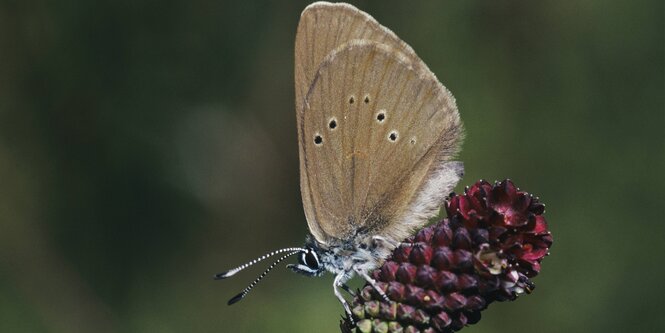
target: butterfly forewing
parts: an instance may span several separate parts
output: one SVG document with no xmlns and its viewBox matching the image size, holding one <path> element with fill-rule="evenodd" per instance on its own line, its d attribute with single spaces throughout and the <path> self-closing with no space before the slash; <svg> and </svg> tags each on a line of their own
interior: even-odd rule
<svg viewBox="0 0 665 333">
<path fill-rule="evenodd" d="M 458 114 L 451 96 L 435 78 L 413 65 L 413 59 L 389 45 L 366 40 L 353 40 L 341 46 L 326 57 L 316 74 L 304 101 L 303 111 L 299 120 L 300 145 L 302 150 L 301 173 L 305 209 L 312 234 L 319 240 L 349 238 L 359 230 L 372 234 L 385 234 L 400 219 L 413 203 L 419 191 L 439 168 L 457 149 L 460 126 Z"/>
<path fill-rule="evenodd" d="M 302 119 L 301 114 L 304 110 L 303 106 L 304 98 L 310 87 L 317 71 L 326 56 L 343 44 L 355 39 L 371 40 L 381 42 L 401 51 L 408 59 L 417 59 L 413 50 L 390 30 L 382 26 L 369 15 L 348 4 L 340 3 L 318 2 L 310 5 L 302 12 L 296 35 L 295 52 L 295 71 L 296 111 L 299 123 Z M 312 234 L 321 242 L 325 241 L 311 210 L 312 204 L 309 197 L 307 180 L 301 171 L 301 188 L 306 215 Z M 302 146 L 300 152 L 301 170 L 304 168 Z M 297 128 L 301 128 L 300 123 Z"/>
</svg>

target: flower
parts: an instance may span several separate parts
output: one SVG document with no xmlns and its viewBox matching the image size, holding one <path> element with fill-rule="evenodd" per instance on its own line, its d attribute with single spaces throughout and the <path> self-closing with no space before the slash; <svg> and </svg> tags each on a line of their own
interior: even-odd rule
<svg viewBox="0 0 665 333">
<path fill-rule="evenodd" d="M 537 198 L 520 190 L 509 180 L 492 184 L 481 180 L 466 189 L 463 195 L 451 194 L 445 204 L 448 218 L 421 230 L 415 235 L 405 240 L 373 275 L 379 287 L 391 301 L 387 303 L 369 283 L 353 297 L 352 310 L 355 327 L 349 317 L 342 320 L 341 327 L 343 332 L 454 332 L 480 320 L 482 311 L 495 301 L 513 301 L 519 294 L 532 292 L 535 286 L 531 280 L 540 272 L 540 264 L 552 245 L 552 238 L 543 215 L 545 206 Z"/>
</svg>

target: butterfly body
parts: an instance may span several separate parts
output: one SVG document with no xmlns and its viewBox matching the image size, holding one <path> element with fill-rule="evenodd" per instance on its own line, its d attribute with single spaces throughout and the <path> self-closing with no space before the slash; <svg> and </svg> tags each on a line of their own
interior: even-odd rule
<svg viewBox="0 0 665 333">
<path fill-rule="evenodd" d="M 300 265 L 292 265 L 290 267 L 300 273 L 310 276 L 320 276 L 326 271 L 336 275 L 344 275 L 342 284 L 353 277 L 356 273 L 367 274 L 381 265 L 383 261 L 393 249 L 394 245 L 388 244 L 381 240 L 374 239 L 365 235 L 361 235 L 356 238 L 338 243 L 329 244 L 322 244 L 310 238 L 304 247 L 314 252 L 316 256 L 314 260 L 301 255 Z"/>
</svg>

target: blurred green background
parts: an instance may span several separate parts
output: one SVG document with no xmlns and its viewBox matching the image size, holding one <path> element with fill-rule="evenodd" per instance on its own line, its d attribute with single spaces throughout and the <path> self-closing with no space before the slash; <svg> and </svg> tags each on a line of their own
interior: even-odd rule
<svg viewBox="0 0 665 333">
<path fill-rule="evenodd" d="M 293 81 L 293 48 L 296 26 L 305 1 L 0 1 L 0 332 L 337 332 L 342 309 L 331 291 L 332 276 L 312 280 L 278 268 L 242 302 L 230 308 L 225 304 L 264 268 L 259 266 L 226 281 L 212 281 L 212 275 L 276 248 L 303 244 L 307 230 L 300 200 Z M 542 197 L 555 240 L 551 256 L 545 259 L 535 293 L 515 302 L 491 305 L 481 322 L 463 332 L 663 332 L 663 272 L 665 133 L 663 1 L 367 1 L 353 2 L 406 40 L 456 97 L 468 134 L 461 156 L 468 171 L 459 188 L 480 179 L 513 179 L 518 186 Z"/>
</svg>

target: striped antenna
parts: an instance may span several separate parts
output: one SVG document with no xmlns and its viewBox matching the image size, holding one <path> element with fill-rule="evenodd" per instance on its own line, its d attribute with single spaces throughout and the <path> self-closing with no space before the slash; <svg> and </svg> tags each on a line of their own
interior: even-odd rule
<svg viewBox="0 0 665 333">
<path fill-rule="evenodd" d="M 286 248 L 270 252 L 260 257 L 228 271 L 217 274 L 214 277 L 214 279 L 218 280 L 227 278 L 232 276 L 244 269 L 264 260 L 277 254 L 288 252 L 294 252 L 288 255 L 300 252 L 304 252 L 307 250 L 303 248 L 293 247 L 291 248 Z"/>
<path fill-rule="evenodd" d="M 243 299 L 252 289 L 255 286 L 277 265 L 282 261 L 292 255 L 303 252 L 304 249 L 297 249 L 297 251 L 292 252 L 285 255 L 281 257 L 270 265 L 264 272 L 260 275 L 248 286 L 240 293 L 232 298 L 228 301 L 228 305 L 231 305 Z"/>
</svg>

